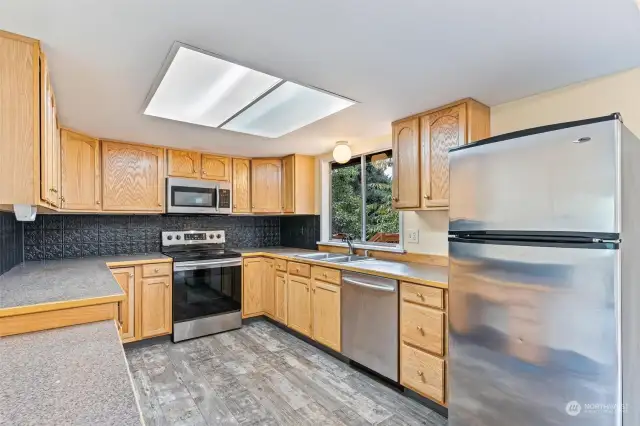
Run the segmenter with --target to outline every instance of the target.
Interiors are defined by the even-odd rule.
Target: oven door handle
[[[180,262],[175,262],[173,268],[174,272],[187,271],[205,269],[211,269],[227,267],[233,267],[242,265],[242,258],[235,258],[233,259],[226,259],[216,260],[202,261]]]

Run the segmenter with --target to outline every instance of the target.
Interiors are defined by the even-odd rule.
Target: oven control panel
[[[162,245],[165,246],[183,245],[196,244],[222,244],[226,242],[224,231],[218,230],[194,230],[192,231],[176,231],[162,232]]]

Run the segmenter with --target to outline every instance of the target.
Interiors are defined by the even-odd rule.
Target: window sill
[[[356,249],[372,250],[385,252],[398,253],[407,253],[404,249],[398,246],[390,246],[371,244],[364,244],[355,242],[351,245]],[[318,241],[317,244],[320,245],[349,248],[347,243],[334,241]]]

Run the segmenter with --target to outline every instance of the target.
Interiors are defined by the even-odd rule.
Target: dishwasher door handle
[[[389,292],[395,292],[396,288],[392,285],[382,285],[369,283],[358,280],[352,278],[348,278],[344,277],[342,279],[343,283],[364,287],[374,290]]]

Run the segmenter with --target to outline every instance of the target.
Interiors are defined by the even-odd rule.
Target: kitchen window
[[[354,157],[348,162],[342,165],[336,162],[330,162],[331,204],[331,240],[338,241],[348,235],[361,244],[381,245],[395,247],[400,244],[400,227],[399,212],[392,209],[392,195],[393,159],[391,150],[387,150]]]

